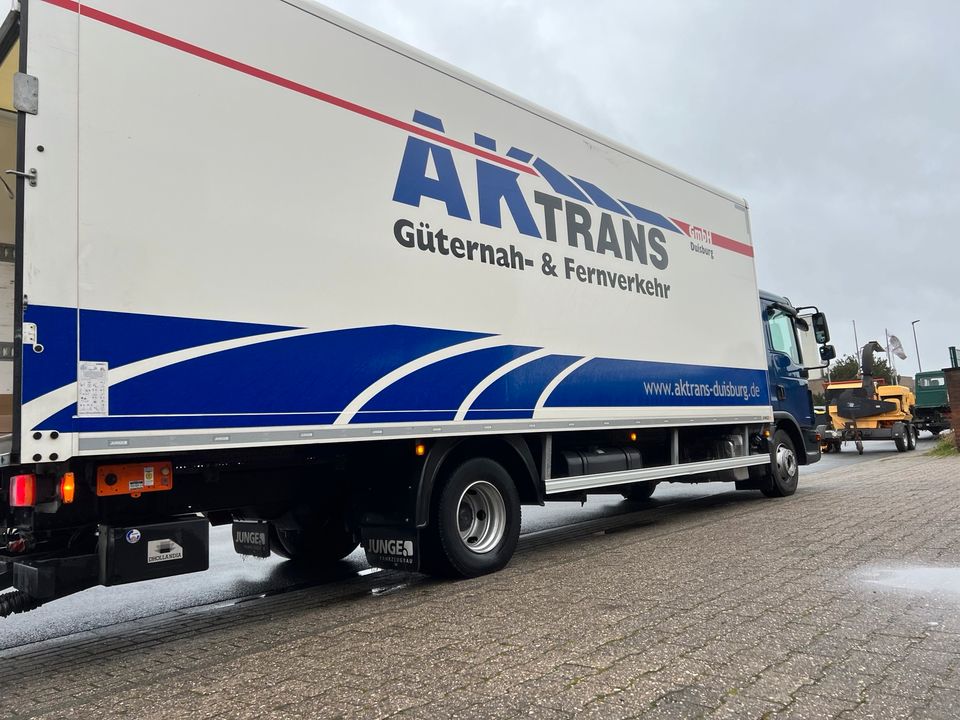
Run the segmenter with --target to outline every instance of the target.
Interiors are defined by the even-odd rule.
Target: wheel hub
[[[776,452],[776,461],[779,470],[788,477],[792,477],[797,472],[797,462],[795,454],[792,450],[784,445],[779,445]]]
[[[470,484],[464,491],[460,498],[457,513],[459,535],[465,547],[471,551],[480,554],[488,552],[495,548],[503,538],[506,528],[506,507],[502,496],[497,488],[487,481],[477,481]]]

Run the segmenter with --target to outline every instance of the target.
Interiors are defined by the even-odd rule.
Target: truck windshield
[[[940,387],[945,385],[945,379],[941,377],[930,377],[926,378],[919,378],[918,382],[918,386],[922,388],[935,387]]]

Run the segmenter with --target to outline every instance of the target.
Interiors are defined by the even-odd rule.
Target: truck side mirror
[[[835,348],[831,345],[821,345],[819,349],[820,358],[823,363],[828,363],[836,357],[836,353]]]
[[[830,341],[830,335],[825,314],[821,312],[818,312],[811,316],[811,317],[816,343],[822,345]]]

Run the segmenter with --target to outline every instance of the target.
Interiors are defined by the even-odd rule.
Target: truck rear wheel
[[[907,449],[911,451],[916,449],[917,439],[918,432],[916,428],[913,424],[907,424]]]
[[[512,557],[519,538],[521,511],[518,493],[514,481],[500,464],[487,458],[475,458],[462,463],[448,476],[439,489],[428,530],[424,565],[427,572],[443,576],[469,578],[493,572],[504,567]]]
[[[341,517],[330,517],[295,528],[282,528],[270,523],[271,549],[278,556],[306,564],[318,566],[327,565],[342,559],[351,554],[359,546],[359,540],[354,532],[343,525]]]
[[[771,461],[769,470],[770,480],[768,487],[762,488],[763,494],[768,497],[784,497],[794,494],[797,488],[799,473],[799,465],[794,444],[789,434],[784,429],[777,429],[771,440]]]

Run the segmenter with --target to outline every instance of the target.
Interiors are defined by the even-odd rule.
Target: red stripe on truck
[[[754,253],[752,246],[750,245],[702,228],[695,227],[688,223],[683,222],[674,218],[669,219],[680,228],[687,236],[713,245],[719,247],[748,256],[753,257]]]
[[[536,176],[537,172],[529,166],[447,137],[443,135],[382,113],[289,79],[137,24],[72,0],[43,0],[49,4],[77,13],[82,16],[208,61],[298,93],[431,140],[472,154],[515,170]]]

